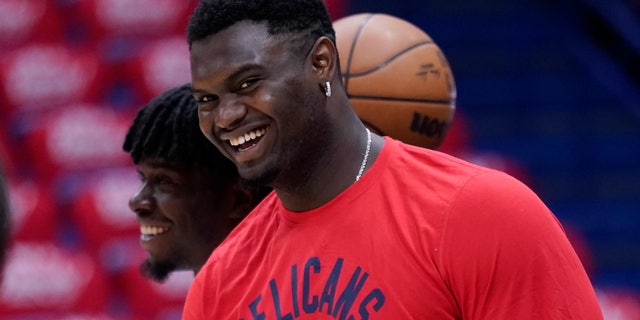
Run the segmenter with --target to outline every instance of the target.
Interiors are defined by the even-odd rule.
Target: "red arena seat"
[[[99,58],[94,51],[73,51],[61,45],[35,44],[10,52],[0,63],[0,101],[7,115],[16,112],[31,112],[66,104],[88,101],[92,101],[100,96],[106,81],[106,73],[102,73]]]
[[[640,293],[634,290],[626,288],[596,288],[597,297],[603,313],[604,319],[621,320],[640,320]]]
[[[124,286],[123,290],[134,316],[139,319],[180,319],[180,317],[189,286],[193,280],[193,272],[187,271],[173,272],[164,283],[158,283],[141,276],[138,267],[139,263],[143,260],[144,256],[141,256],[139,260],[134,261],[125,271],[122,278]]]
[[[59,42],[62,38],[62,26],[60,22],[60,18],[52,1],[48,0],[31,1],[17,0],[2,0],[0,3],[0,49],[5,50],[10,47],[15,47],[30,42],[49,42],[47,43]]]
[[[184,34],[188,18],[197,1],[185,0],[138,0],[134,1],[126,0],[86,0],[77,2],[77,11],[84,23],[88,27],[90,35],[95,41],[106,37],[123,36],[164,36],[168,34]]]
[[[50,193],[47,186],[36,182],[32,180],[19,179],[9,179],[8,186],[8,190],[10,202],[11,222],[11,231],[13,239],[19,241],[54,241],[58,228],[58,213],[54,197]]]
[[[134,213],[128,208],[128,200],[138,189],[140,182],[134,167],[124,167],[103,170],[89,175],[79,181],[77,186],[73,188],[77,190],[70,205],[70,213],[89,251],[94,252],[99,255],[105,254],[104,247],[112,245],[110,241],[118,241],[123,238],[136,238],[135,250],[141,252],[142,248],[137,245],[137,237],[139,237],[139,226]]]
[[[94,261],[87,254],[69,251],[50,243],[24,242],[17,242],[12,246],[4,269],[5,273],[0,292],[0,314],[7,318],[40,312],[53,312],[102,313],[106,310],[109,292],[105,276]]]
[[[169,37],[147,43],[139,49],[138,54],[126,63],[127,76],[134,89],[139,95],[143,104],[171,87],[178,86],[191,81],[189,58],[189,49],[184,37]]]
[[[331,17],[334,21],[343,17],[347,15],[348,11],[348,0],[325,0],[325,2],[329,11]]]
[[[23,130],[26,152],[40,178],[47,180],[69,173],[130,164],[129,156],[121,149],[130,121],[129,115],[120,114],[111,108],[90,104],[81,104],[58,109],[50,112],[35,115]]]
[[[4,172],[5,175],[12,176],[17,169],[15,155],[9,142],[9,139],[5,135],[1,128],[0,131],[0,167]],[[0,118],[0,125],[2,128],[6,128],[6,126]]]

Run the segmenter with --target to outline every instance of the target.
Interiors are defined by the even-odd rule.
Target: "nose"
[[[147,215],[151,213],[155,205],[155,201],[152,196],[152,192],[150,187],[145,183],[143,183],[139,190],[134,194],[133,194],[129,200],[129,208],[135,213],[139,216],[143,216]]]
[[[247,113],[247,108],[244,103],[239,100],[235,94],[229,94],[228,96],[222,97],[216,110],[215,121],[215,125],[220,128],[230,130],[239,125]]]

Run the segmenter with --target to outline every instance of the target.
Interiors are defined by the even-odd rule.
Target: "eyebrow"
[[[178,166],[167,160],[163,158],[154,158],[150,159],[146,159],[145,162],[147,166],[153,169],[171,169],[178,168]]]
[[[262,70],[263,66],[259,64],[255,63],[248,63],[241,66],[227,77],[226,80],[228,82],[234,82],[237,78],[241,77],[242,74],[252,70]]]
[[[200,89],[193,89],[192,87],[192,95],[199,94],[207,94],[208,92],[208,91]]]
[[[253,70],[261,70],[265,68],[260,64],[254,63],[246,63],[248,64],[244,64],[239,67],[228,76],[226,77],[225,82],[229,83],[230,82],[234,82],[236,78],[240,77],[243,73]],[[193,84],[192,87],[192,94],[209,94],[210,92],[206,90],[193,88]]]

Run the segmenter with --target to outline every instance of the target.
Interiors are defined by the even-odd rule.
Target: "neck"
[[[339,138],[330,139],[326,148],[314,166],[308,167],[305,176],[298,175],[293,178],[300,178],[294,183],[287,183],[285,188],[285,184],[273,186],[276,192],[286,208],[291,211],[302,212],[317,208],[327,203],[353,184],[362,164],[367,145],[367,132],[364,126],[358,121],[358,126],[352,126],[348,132],[335,135],[333,137],[357,137],[349,139]],[[380,137],[373,134],[367,162],[363,170],[363,175],[375,160],[385,141]]]
[[[193,271],[194,275],[194,277],[198,274],[204,264],[203,262],[202,264],[194,265],[192,269],[191,270]]]

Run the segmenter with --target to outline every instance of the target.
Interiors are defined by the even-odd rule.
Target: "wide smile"
[[[244,133],[236,137],[231,137],[233,138],[226,139],[227,143],[237,152],[244,151],[250,149],[259,143],[267,131],[267,127],[262,127]]]
[[[145,225],[141,225],[140,228],[140,239],[143,241],[149,241],[156,237],[166,233],[170,231],[172,227],[165,226]]]

